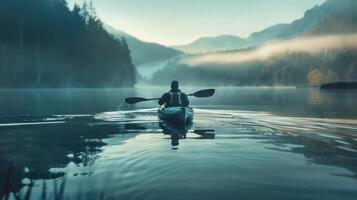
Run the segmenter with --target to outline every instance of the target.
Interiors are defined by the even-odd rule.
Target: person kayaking
[[[181,91],[179,88],[179,82],[174,80],[174,81],[171,82],[171,90],[168,92],[162,95],[163,96],[159,99],[158,103],[161,107],[163,105],[166,107],[173,107],[177,106],[188,107],[189,105],[189,100],[186,94],[182,92]]]

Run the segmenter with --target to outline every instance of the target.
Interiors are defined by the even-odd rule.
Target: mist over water
[[[140,75],[142,79],[146,80],[150,80],[154,74],[158,71],[163,69],[180,59],[180,56],[176,56],[168,60],[164,60],[156,62],[152,62],[144,64],[137,66],[137,70]],[[139,80],[139,86],[142,81]]]
[[[242,50],[235,52],[229,52],[209,53],[200,55],[196,55],[185,57],[182,61],[183,63],[191,65],[214,64],[220,64],[239,63],[252,61],[257,60],[266,60],[275,56],[281,55],[285,53],[302,52],[313,54],[319,53],[324,50],[349,49],[357,49],[357,34],[340,34],[338,35],[314,36],[307,36],[300,38],[295,39],[272,42],[266,44],[256,48],[246,50]]]
[[[35,200],[42,195],[42,189],[45,184],[48,194],[53,194],[54,182],[59,186],[65,180],[64,198],[76,196],[80,199],[97,199],[103,196],[107,199],[183,199],[182,193],[186,199],[211,199],[264,198],[268,196],[272,199],[315,199],[328,198],[333,194],[336,198],[353,199],[357,194],[357,139],[355,134],[357,129],[357,112],[354,108],[357,97],[357,92],[324,92],[317,89],[271,88],[218,88],[215,97],[205,99],[191,98],[191,104],[195,112],[193,126],[181,130],[168,126],[157,118],[157,102],[148,102],[126,110],[117,110],[124,98],[129,96],[158,97],[169,88],[116,89],[30,90],[1,90],[0,92],[5,98],[0,100],[0,173],[4,174],[9,163],[14,165],[13,184],[16,190],[26,193],[32,180],[34,187],[31,195]],[[178,133],[179,146],[173,147],[171,141],[177,137],[167,133]],[[203,88],[182,87],[184,92],[190,93]],[[0,187],[3,181],[0,177]]]
[[[357,74],[357,0],[304,0],[286,1],[209,0],[102,1],[92,0],[0,0],[0,200],[42,199],[109,200],[113,199],[136,200],[234,200],[238,199],[297,200],[357,200],[357,90],[348,89],[356,86]],[[325,83],[337,83],[339,90],[325,89]]]

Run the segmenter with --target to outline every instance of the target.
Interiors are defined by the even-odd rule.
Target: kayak
[[[158,111],[158,115],[161,120],[178,124],[185,124],[191,122],[193,119],[193,109],[189,107],[168,107],[166,108],[160,108]]]
[[[193,109],[189,107],[168,107],[166,108],[160,108],[158,111],[158,115],[161,120],[178,124],[185,124],[191,122],[193,119]]]

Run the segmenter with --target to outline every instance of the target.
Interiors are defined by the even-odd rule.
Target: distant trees
[[[77,5],[70,11],[65,0],[0,0],[0,87],[112,87],[133,86],[135,82],[135,70],[131,60],[130,53],[125,40],[121,41],[115,39],[105,31],[100,20],[96,17],[94,8],[92,4],[85,4],[81,7]]]
[[[155,84],[168,83],[170,80],[177,79],[187,84],[204,85],[221,85],[244,86],[263,86],[284,85],[288,86],[307,85],[318,85],[325,83],[339,81],[357,81],[357,50],[351,49],[340,49],[338,50],[324,50],[319,53],[313,54],[298,52],[287,52],[264,61],[251,61],[243,63],[233,64],[209,64],[193,66],[186,65],[179,61],[170,63],[168,67],[159,71],[153,76],[152,81]]]
[[[339,77],[338,76],[333,70],[329,69],[327,73],[327,74],[322,73],[319,69],[315,69],[311,71],[310,71],[308,75],[307,76],[308,81],[309,85],[316,86],[326,83],[332,82],[336,82],[339,81]]]
[[[183,80],[185,84],[222,85],[245,86],[256,86],[289,85],[293,86],[300,85],[318,85],[325,83],[339,81],[357,81],[357,48],[342,48],[340,49],[323,49],[319,52],[314,53],[300,52],[286,52],[263,61],[256,60],[240,63],[210,64],[191,66],[179,61],[170,63],[168,67],[157,72],[152,78],[152,82],[156,84],[166,83],[173,79]],[[309,29],[301,35],[306,36],[316,36],[332,34],[346,34],[357,33],[357,2],[353,0],[335,1],[330,0],[320,6],[322,12],[320,12],[318,7],[307,12],[304,18],[315,19],[320,20],[298,20],[293,23],[299,30],[292,29],[287,32],[295,34],[302,30],[299,23],[304,22],[300,25],[315,23],[317,25],[311,30]],[[319,13],[324,15],[330,13],[322,18],[313,16]],[[282,28],[287,26],[275,26]],[[255,37],[260,37],[256,34]]]

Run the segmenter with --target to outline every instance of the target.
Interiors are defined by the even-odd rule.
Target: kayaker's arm
[[[162,95],[163,96],[159,99],[158,104],[161,106],[165,104],[166,102],[166,105],[169,101],[169,97],[170,98],[169,94],[165,93],[166,94]]]
[[[181,94],[182,106],[186,107],[189,106],[189,101],[188,96],[184,93]]]

